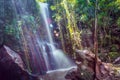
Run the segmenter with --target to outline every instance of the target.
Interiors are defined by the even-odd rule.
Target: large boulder
[[[25,70],[23,61],[22,60],[20,56],[15,52],[8,47],[4,45],[4,47],[3,45],[0,49],[0,80],[38,80],[38,78],[37,77],[32,75]]]
[[[76,61],[75,59],[77,66],[78,64],[78,69],[77,71],[73,71],[69,72],[66,76],[67,79],[76,80],[80,80],[78,79],[83,80],[94,80],[92,79],[97,78],[97,80],[114,80],[112,73],[113,73],[112,66],[110,63],[106,63],[102,62],[98,57],[97,59],[97,63],[95,63],[95,53],[94,55],[91,51],[87,50],[76,50]],[[95,70],[95,69],[95,65],[97,68],[97,74]],[[94,76],[97,75],[97,77]]]

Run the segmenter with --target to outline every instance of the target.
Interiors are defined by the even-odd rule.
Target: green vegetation
[[[4,26],[1,36],[2,34],[6,35],[11,36],[13,35],[16,39],[20,38],[20,33],[17,31],[21,30],[19,26],[24,24],[24,21],[25,21],[34,29],[36,29],[36,25],[37,26],[42,23],[41,18],[40,18],[38,9],[37,2],[48,2],[51,10],[51,14],[53,19],[53,23],[56,23],[60,31],[60,35],[59,38],[61,41],[62,46],[63,50],[73,56],[75,56],[73,52],[77,49],[84,49],[86,48],[92,50],[93,52],[95,47],[93,47],[93,46],[95,42],[94,40],[95,36],[94,37],[95,25],[95,18],[98,18],[97,19],[97,30],[96,30],[98,45],[98,53],[104,52],[103,49],[107,51],[108,55],[111,55],[111,52],[113,52],[118,53],[118,54],[116,54],[112,53],[112,55],[119,55],[120,49],[120,35],[119,37],[120,29],[120,0],[99,0],[97,3],[97,9],[96,6],[96,0],[38,0],[34,1],[30,0],[31,1],[27,4],[30,5],[32,4],[32,7],[30,7],[31,13],[31,15],[24,15],[22,16],[24,20],[23,22],[23,20],[15,19],[14,18],[19,16],[15,16],[16,13],[12,13],[14,10],[14,5],[12,8],[9,3],[13,4],[10,1],[5,5],[10,7],[8,9],[7,6],[5,10],[3,10],[6,16],[1,15],[1,20],[0,24],[3,25],[3,27],[1,27],[2,30]],[[4,25],[2,22],[2,17],[6,18],[5,19]],[[18,26],[18,28],[14,28],[11,26]],[[97,10],[96,17],[95,16],[95,10],[96,12]],[[2,6],[1,8],[1,14],[2,12]],[[38,24],[34,23],[36,22],[40,24]],[[87,35],[89,37],[86,39]],[[117,50],[116,48],[117,45]]]
[[[111,50],[117,46],[118,46],[117,50],[114,50],[117,54],[112,53],[114,54],[112,55],[118,55],[120,51],[120,46],[119,48],[120,42],[120,38],[119,34],[120,26],[120,7],[119,0],[99,0],[97,3],[97,9],[96,6],[96,1],[94,0],[58,0],[54,1],[48,0],[49,3],[51,3],[51,5],[50,7],[52,11],[52,15],[54,20],[57,24],[59,24],[60,29],[65,27],[66,29],[66,31],[62,29],[64,41],[68,38],[68,44],[72,46],[72,48],[71,50],[79,49],[83,49],[87,47],[93,51],[93,46],[85,46],[81,45],[84,43],[88,43],[83,41],[84,36],[82,36],[82,34],[86,34],[88,36],[94,36],[91,38],[92,42],[94,42],[94,38],[95,20],[95,10],[97,10],[96,16],[97,18],[97,31],[98,49],[98,53],[104,52],[100,50],[103,48],[107,51],[108,55],[111,54]],[[86,33],[84,32],[86,31],[92,33],[89,35]],[[69,50],[66,49],[67,52],[70,53]],[[65,43],[64,46],[66,46]],[[114,46],[112,45],[116,45]]]
[[[93,59],[93,63],[95,67],[96,66],[98,61],[97,60],[98,56],[103,62],[107,62],[111,63],[115,61],[119,56],[120,58],[120,0],[18,0],[18,4],[16,0],[1,0],[0,3],[0,47],[3,43],[4,44],[10,47],[15,51],[19,53],[23,53],[24,54],[20,54],[28,67],[29,71],[32,71],[32,65],[28,62],[33,54],[29,55],[27,55],[31,52],[32,53],[36,53],[39,51],[40,53],[44,50],[40,49],[45,47],[41,46],[42,41],[43,41],[43,45],[48,47],[48,44],[45,44],[43,40],[50,41],[45,39],[52,34],[53,39],[56,43],[55,44],[55,46],[59,47],[68,55],[75,60],[77,55],[76,51],[79,50],[83,50],[87,49],[91,51],[95,54],[95,63]],[[40,8],[40,3],[38,2],[44,3],[48,3],[48,8],[49,6],[48,12],[46,9],[46,13],[49,13],[50,17],[47,15],[47,21],[49,28],[50,26],[51,33],[50,35],[46,35],[45,21],[42,19],[44,18],[41,14],[42,10]],[[88,72],[85,72],[83,77],[90,76]],[[44,56],[38,55],[42,58]],[[79,70],[83,73],[85,71]],[[28,44],[32,42],[34,43],[30,44]],[[47,48],[48,52],[50,51]],[[94,72],[96,71],[98,70],[94,70]],[[58,45],[56,45],[57,42]],[[35,47],[30,47],[33,46]]]

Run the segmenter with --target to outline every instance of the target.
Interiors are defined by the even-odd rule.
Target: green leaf
[[[56,6],[50,6],[50,9],[54,11],[55,9],[56,11]]]

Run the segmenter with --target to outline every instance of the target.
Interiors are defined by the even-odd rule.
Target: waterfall
[[[31,15],[31,13],[26,10],[26,5],[20,0],[12,0],[13,7],[16,18],[16,23],[17,21],[15,28],[19,28],[18,31],[20,35],[20,37],[19,41],[21,42],[23,51],[24,51],[25,60],[26,68],[30,73],[39,75],[42,74],[56,70],[63,70],[71,68],[76,66],[72,60],[67,56],[63,52],[62,50],[56,48],[54,44],[55,44],[54,40],[53,39],[52,32],[52,28],[49,26],[52,25],[49,20],[50,20],[49,10],[48,6],[49,7],[47,3],[44,3],[38,2],[40,17],[40,21],[42,21],[42,25],[39,24],[38,21],[36,21],[35,17]]]
[[[43,18],[47,32],[46,36],[47,35],[48,35],[48,39],[50,44],[54,45],[53,42],[52,34],[50,33],[52,33],[50,29],[50,24],[48,23],[48,19],[50,19],[48,7],[48,4],[47,3],[43,3],[39,2],[39,3],[41,14]],[[54,47],[51,46],[53,50],[54,50]]]

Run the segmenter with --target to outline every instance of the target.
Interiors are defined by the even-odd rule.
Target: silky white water
[[[76,67],[75,63],[66,55],[65,54],[62,50],[56,48],[54,44],[58,44],[54,42],[53,33],[53,27],[54,27],[51,22],[49,11],[49,5],[46,3],[37,2],[39,7],[39,12],[38,10],[39,16],[36,16],[40,18],[40,19],[41,20],[37,21],[35,16],[31,15],[29,7],[25,4],[27,4],[27,2],[24,3],[19,0],[12,0],[12,3],[16,19],[16,25],[15,27],[19,33],[20,37],[18,41],[19,41],[22,46],[23,52],[24,52],[23,54],[24,58],[23,59],[25,63],[26,68],[30,73],[39,75],[44,74],[46,74],[52,72],[66,70],[71,68],[72,67]],[[41,21],[43,23],[38,23]],[[50,26],[52,25],[52,27]]]

